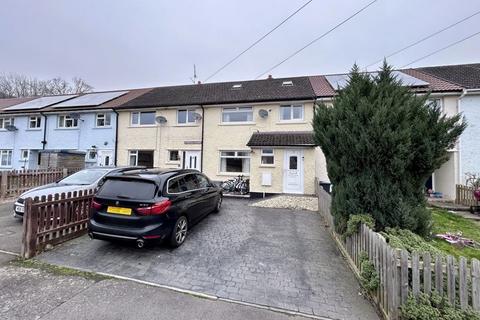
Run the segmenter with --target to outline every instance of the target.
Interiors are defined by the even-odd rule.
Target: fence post
[[[3,171],[1,172],[0,181],[0,198],[2,198],[6,197],[7,187],[8,176],[8,172],[7,171]]]
[[[30,197],[25,200],[25,209],[23,221],[23,232],[22,241],[21,256],[28,259],[34,256],[36,251],[37,234],[38,222],[38,213],[33,211],[32,200]]]
[[[67,168],[63,168],[62,173],[64,179],[68,174],[68,169]]]

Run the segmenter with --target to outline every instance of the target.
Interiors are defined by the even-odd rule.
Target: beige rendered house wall
[[[203,171],[213,180],[218,181],[222,181],[238,175],[238,173],[230,173],[220,172],[220,151],[251,151],[247,144],[251,136],[254,132],[291,131],[312,131],[311,122],[313,118],[313,101],[303,102],[304,108],[304,118],[302,121],[290,122],[281,122],[279,112],[281,104],[299,104],[299,102],[285,102],[278,103],[268,103],[246,104],[242,106],[253,106],[253,121],[250,123],[222,123],[222,107],[232,107],[228,105],[209,106],[205,107],[205,122],[203,164]],[[281,166],[275,166],[275,168],[269,168],[273,174],[272,179],[277,191],[271,192],[281,192],[283,179]],[[251,178],[256,179],[259,171],[260,160],[255,158],[260,155],[260,150],[251,154],[250,165],[250,174]],[[312,177],[314,180],[315,168],[315,160],[312,152],[312,157],[308,160],[312,163],[305,167],[305,177]],[[269,111],[268,117],[262,119],[258,114],[259,109],[264,109]],[[283,152],[275,148],[275,161],[280,160],[277,153],[283,157]],[[251,181],[254,185],[251,191],[255,192],[256,181]]]
[[[177,124],[177,109],[187,109],[186,108],[161,108],[156,111],[156,116],[164,116],[168,121],[164,124],[158,124],[147,126],[131,126],[130,121],[131,111],[119,111],[118,157],[118,165],[128,165],[129,160],[128,155],[130,150],[154,150],[154,166],[161,168],[177,168],[181,167],[181,161],[170,162],[168,156],[168,150],[178,150],[182,151],[189,150],[201,150],[201,121],[191,124]],[[189,107],[188,109],[194,110],[200,114],[202,112],[200,107]],[[137,111],[154,111],[155,109],[149,110],[143,109]]]

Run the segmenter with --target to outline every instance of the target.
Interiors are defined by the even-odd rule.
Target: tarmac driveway
[[[210,215],[192,229],[184,245],[176,250],[171,250],[162,245],[140,249],[122,244],[90,239],[86,236],[68,242],[40,255],[39,259],[55,264],[108,273],[213,295],[224,298],[259,304],[337,319],[379,319],[373,308],[359,293],[359,286],[321,222],[319,215],[315,212],[249,207],[248,200],[226,199],[220,213]]]
[[[19,254],[21,249],[22,233],[22,220],[13,217],[13,202],[7,202],[5,203],[0,203],[0,250]]]

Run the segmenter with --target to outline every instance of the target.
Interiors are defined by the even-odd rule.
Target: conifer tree
[[[333,186],[332,210],[337,231],[344,233],[350,215],[361,214],[370,214],[375,220],[377,230],[382,230],[386,227],[397,227],[408,229],[421,235],[427,235],[431,227],[431,217],[425,206],[424,190],[426,181],[431,174],[449,159],[448,150],[453,147],[467,125],[459,114],[452,117],[444,116],[439,107],[428,102],[429,95],[416,95],[408,86],[404,86],[394,75],[390,66],[385,62],[377,76],[360,72],[356,65],[352,68],[347,86],[339,91],[333,102],[333,108],[321,103],[316,107],[313,123],[316,144],[320,146],[326,158],[328,174]]]

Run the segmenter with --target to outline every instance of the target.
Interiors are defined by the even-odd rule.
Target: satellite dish
[[[260,109],[258,113],[261,118],[265,118],[268,117],[269,112],[268,111],[264,109]]]
[[[158,124],[163,124],[167,122],[167,119],[163,116],[157,116],[156,115],[155,120]]]
[[[80,114],[78,113],[72,113],[68,115],[73,119],[76,120],[80,119]]]
[[[202,115],[196,112],[195,111],[194,116],[195,120],[198,121],[202,119]]]
[[[16,131],[18,130],[16,126],[12,125],[7,125],[6,127],[5,125],[5,129],[8,131],[13,131],[11,132]]]

